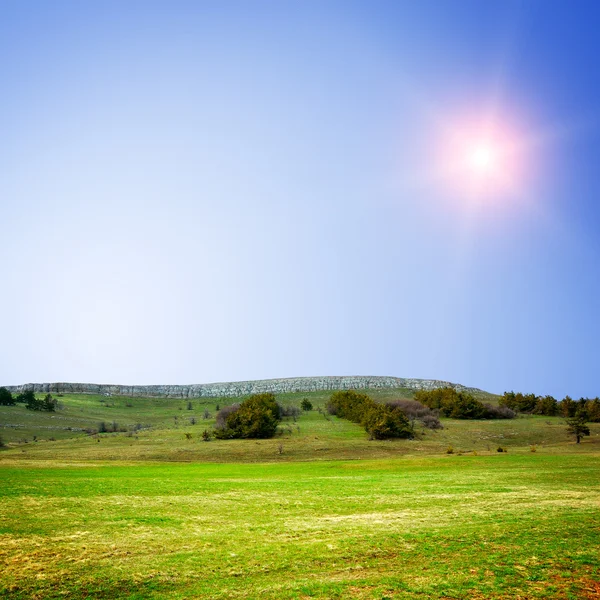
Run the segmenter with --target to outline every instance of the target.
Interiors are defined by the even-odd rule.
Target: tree
[[[505,406],[515,411],[523,413],[531,413],[535,410],[538,400],[535,394],[528,394],[516,393],[512,392],[505,392],[502,398],[500,398],[499,403],[501,406]]]
[[[15,405],[16,401],[12,394],[8,389],[4,387],[0,387],[0,405],[8,406]]]
[[[577,404],[571,397],[567,395],[560,403],[560,411],[563,417],[566,418],[574,417],[577,408]]]
[[[574,416],[566,420],[568,427],[568,433],[575,435],[577,444],[579,444],[582,437],[590,435],[590,430],[587,425],[588,417],[587,413],[583,410],[578,410]]]
[[[588,420],[595,423],[600,422],[600,398],[595,398],[588,401],[586,405],[586,411],[588,415]]]
[[[304,398],[301,403],[301,409],[304,411],[309,411],[313,410],[313,406],[311,402],[306,398]]]
[[[558,411],[558,404],[555,398],[551,396],[547,395],[547,396],[538,398],[534,409],[532,412],[535,414],[549,416],[555,416]]]
[[[56,408],[57,401],[52,398],[51,394],[47,394],[43,399],[36,399],[35,395],[32,391],[31,394],[28,394],[26,402],[26,407],[28,410],[39,411],[54,412]]]
[[[16,402],[19,403],[26,403],[24,404],[33,403],[35,400],[35,395],[33,391],[31,390],[26,390],[16,396]]]

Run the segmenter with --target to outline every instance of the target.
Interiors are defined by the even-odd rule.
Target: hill
[[[15,386],[5,386],[15,394],[28,390],[38,393],[78,393],[101,394],[136,397],[195,398],[212,397],[236,397],[259,393],[271,392],[276,394],[357,389],[386,389],[405,388],[415,390],[429,390],[442,387],[453,387],[459,391],[482,392],[482,390],[466,387],[460,384],[437,380],[417,379],[377,376],[326,376],[324,377],[305,377],[218,383],[183,385],[125,385],[78,383],[31,383]]]
[[[370,441],[362,426],[328,415],[324,408],[332,390],[278,394],[277,399],[282,405],[300,407],[301,400],[308,397],[315,410],[284,419],[275,438],[268,440],[202,440],[202,432],[214,425],[217,410],[233,401],[228,397],[184,399],[113,396],[80,393],[58,394],[59,408],[55,413],[32,412],[22,406],[0,406],[0,434],[8,447],[0,455],[0,460],[18,459],[65,460],[146,460],[236,462],[385,458],[416,454],[445,454],[450,447],[455,452],[495,453],[498,447],[506,447],[509,451],[529,452],[533,445],[538,452],[572,451],[574,445],[562,418],[523,415],[516,419],[495,421],[442,419],[443,429],[438,431],[427,430],[417,423],[415,440]],[[366,390],[377,401],[413,398],[415,388],[397,387]],[[592,434],[577,451],[584,451],[600,447],[600,424],[591,424]],[[498,398],[480,391],[479,396],[490,403]]]

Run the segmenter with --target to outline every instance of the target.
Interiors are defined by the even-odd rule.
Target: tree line
[[[488,403],[482,403],[471,394],[466,392],[457,392],[454,388],[448,387],[427,391],[423,390],[415,392],[414,400],[432,409],[436,409],[445,417],[457,419],[510,419],[516,417],[516,412],[511,407],[505,406],[494,406]]]
[[[553,396],[537,396],[534,394],[525,394],[512,392],[505,392],[498,403],[520,413],[550,416],[561,416],[566,419],[575,417],[578,414],[585,414],[588,422],[600,422],[600,398],[597,397],[593,399],[585,398],[574,400],[570,396],[566,396],[562,401],[557,401]]]
[[[43,399],[38,399],[32,390],[25,391],[15,396],[5,387],[0,387],[0,406],[12,406],[22,402],[28,410],[38,411],[55,412],[57,405],[57,401],[53,398],[51,394],[47,394]]]

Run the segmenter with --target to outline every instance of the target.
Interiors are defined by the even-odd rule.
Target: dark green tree
[[[587,423],[588,419],[587,413],[583,410],[579,410],[573,417],[566,419],[568,427],[568,433],[575,435],[577,444],[579,444],[582,437],[590,435],[590,430],[586,423]]]
[[[43,399],[37,399],[32,391],[27,397],[26,404],[26,408],[29,410],[38,411],[55,412],[57,402],[52,398],[51,394],[47,394]]]
[[[0,405],[8,406],[15,405],[16,401],[12,394],[8,389],[4,387],[0,387]]]
[[[313,410],[313,406],[311,402],[306,398],[304,398],[301,403],[301,409],[304,411],[309,411]]]
[[[35,400],[35,395],[33,391],[31,390],[26,390],[16,396],[16,402],[19,403],[25,403],[23,404],[33,403]]]

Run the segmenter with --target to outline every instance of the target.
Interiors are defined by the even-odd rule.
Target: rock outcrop
[[[355,389],[382,389],[405,388],[420,390],[429,390],[449,386],[459,391],[480,392],[481,390],[439,380],[414,379],[378,376],[329,376],[327,377],[309,377],[218,383],[187,385],[126,385],[71,383],[32,383],[15,386],[6,386],[12,393],[20,393],[26,390],[32,390],[37,393],[69,393],[108,394],[121,396],[144,397],[187,398],[212,397],[235,397],[258,393],[271,392],[276,393],[327,391]]]

